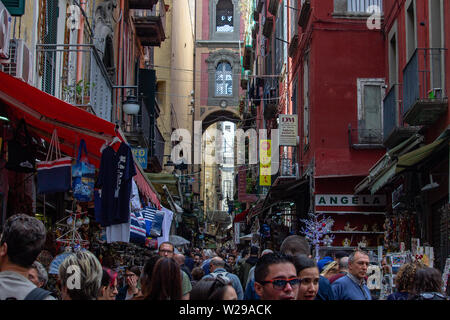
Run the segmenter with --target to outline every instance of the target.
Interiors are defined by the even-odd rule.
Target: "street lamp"
[[[123,112],[129,115],[136,115],[139,113],[140,107],[140,106],[137,99],[134,95],[128,95],[126,99],[123,103]]]

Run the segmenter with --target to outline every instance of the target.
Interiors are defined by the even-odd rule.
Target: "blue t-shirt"
[[[100,223],[102,227],[129,222],[130,216],[130,202],[132,183],[132,177],[136,175],[136,171],[134,163],[131,149],[127,144],[122,142],[116,153],[113,148],[109,146],[103,150],[102,155],[99,174],[96,187],[101,188],[101,210],[98,216]]]

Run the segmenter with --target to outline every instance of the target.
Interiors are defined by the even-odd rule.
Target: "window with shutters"
[[[57,2],[58,1],[47,1],[46,5],[45,18],[45,26],[44,31],[45,33],[41,35],[43,44],[57,44],[57,28],[58,12],[59,8]],[[56,62],[56,52],[50,50],[44,52],[44,64],[42,80],[42,90],[52,95],[56,94],[55,93],[55,84]]]
[[[382,112],[384,92],[384,79],[357,79],[358,93],[358,140],[360,144],[381,144],[383,141],[383,116]]]
[[[2,2],[5,6],[11,15],[12,16],[20,16],[24,15],[25,11],[25,0],[2,0]]]

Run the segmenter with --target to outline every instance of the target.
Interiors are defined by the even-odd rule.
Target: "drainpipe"
[[[122,67],[121,63],[121,59],[122,55],[120,54],[123,50],[122,45],[123,47],[122,38],[123,21],[124,17],[124,0],[120,0],[120,14],[121,18],[120,19],[118,32],[117,34],[119,38],[117,58],[117,66],[116,81],[116,85],[122,85],[122,82],[120,77],[119,76],[121,73]],[[114,121],[118,121],[121,118],[118,105],[119,105],[118,100],[119,102],[119,94],[117,93],[116,92],[115,101],[116,108],[115,113],[115,117]]]
[[[78,46],[77,57],[77,76],[76,74],[77,84],[80,80],[84,80],[83,78],[82,71],[83,51],[80,50],[84,49],[80,46]],[[80,14],[80,22],[79,26],[77,44],[81,46],[84,42],[84,15]],[[82,0],[80,2],[81,10],[85,11],[86,9],[86,2]]]

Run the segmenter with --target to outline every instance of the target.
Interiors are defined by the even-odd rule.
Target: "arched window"
[[[232,96],[233,92],[232,68],[228,62],[220,62],[216,68],[216,96]]]
[[[216,8],[216,32],[232,32],[234,31],[233,22],[233,5],[231,1],[232,0],[220,0],[217,5]]]

